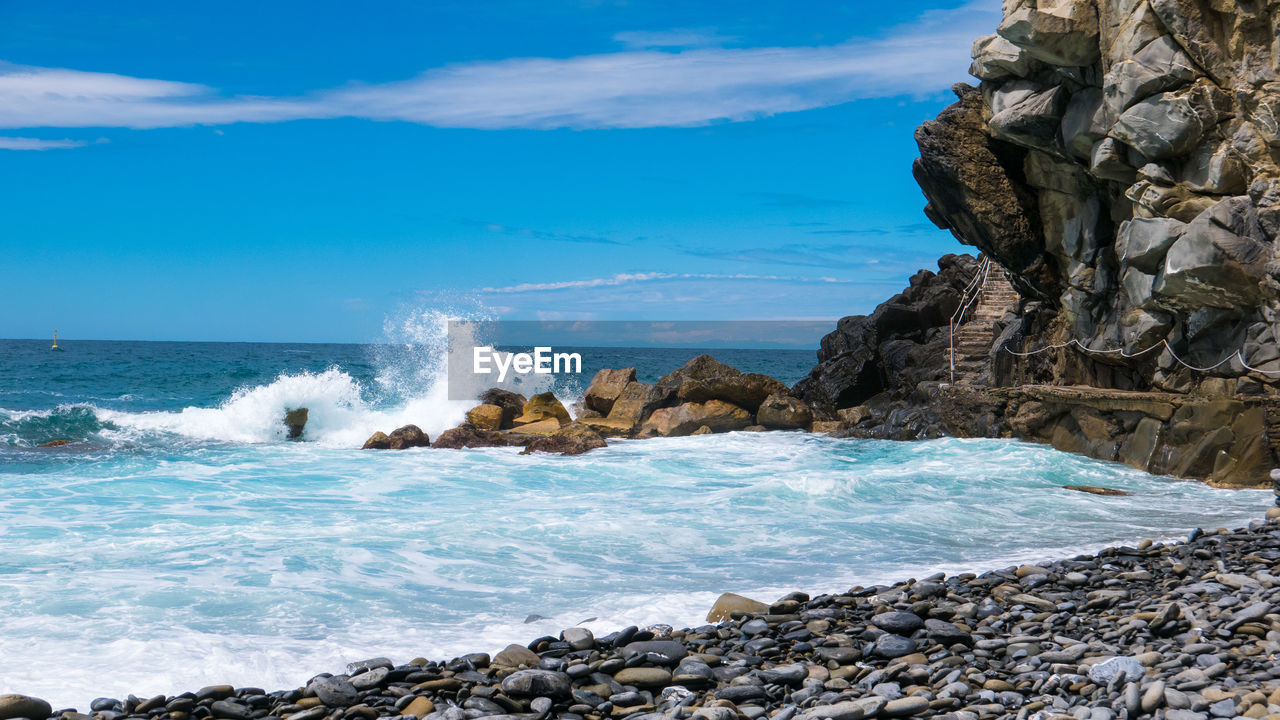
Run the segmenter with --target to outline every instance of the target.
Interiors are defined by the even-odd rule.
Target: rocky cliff
[[[992,340],[990,358],[977,385],[993,388],[1085,386],[1109,391],[1163,394],[1159,413],[1122,418],[1090,406],[1109,428],[1084,441],[1089,453],[1114,460],[1143,419],[1163,415],[1152,453],[1131,462],[1149,469],[1248,485],[1276,461],[1267,431],[1272,394],[1280,387],[1280,256],[1275,243],[1280,232],[1280,2],[1216,0],[1005,0],[1003,20],[993,34],[975,41],[971,71],[980,83],[955,87],[958,101],[916,132],[920,154],[913,171],[929,202],[925,211],[933,221],[1002,266],[1023,300]],[[866,434],[913,438],[943,432],[1049,438],[1084,435],[1077,397],[1037,429],[1014,421],[1025,398],[1005,394],[985,411],[986,428],[960,422],[936,361],[931,380],[882,384],[877,393],[865,394],[862,374],[884,377],[892,366],[881,342],[865,340],[867,321],[846,319],[824,343],[818,369],[797,387],[797,394],[833,414],[849,408],[849,402],[868,403],[869,412],[845,413]],[[1205,413],[1207,425],[1177,428],[1162,408],[1180,398],[1241,403],[1259,409],[1244,429],[1230,411]],[[856,372],[840,367],[861,359],[848,345],[883,358]],[[1217,438],[1186,458],[1205,433]]]

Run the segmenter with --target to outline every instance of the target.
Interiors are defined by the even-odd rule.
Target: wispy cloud
[[[722,35],[712,28],[677,28],[654,31],[628,31],[616,33],[612,38],[633,50],[648,49],[693,48],[719,46],[735,41],[736,37]]]
[[[348,117],[411,122],[440,127],[488,129],[619,128],[690,126],[749,119],[834,105],[858,99],[932,94],[965,77],[971,40],[999,21],[999,2],[978,0],[958,9],[926,13],[915,23],[893,29],[883,37],[857,38],[830,46],[736,48],[702,47],[672,51],[640,49],[567,58],[525,58],[445,65],[404,81],[366,85],[355,84],[291,97],[233,96],[200,84],[64,69],[0,65],[0,127],[120,127],[143,128]]]
[[[39,151],[57,149],[69,149],[83,147],[90,144],[86,141],[66,139],[51,140],[23,137],[0,137],[0,150],[18,150]]]
[[[746,280],[797,283],[848,284],[860,284],[860,281],[844,280],[828,277],[814,278],[791,277],[775,275],[695,273],[644,272],[646,273],[621,273],[605,277],[544,283],[525,283],[503,287],[490,287],[480,288],[477,292],[506,294],[620,286],[656,281],[681,280],[695,280],[712,281],[716,280],[735,281]]]

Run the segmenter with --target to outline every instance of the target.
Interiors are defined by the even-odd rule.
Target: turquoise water
[[[55,357],[44,343],[0,342],[0,691],[28,692],[83,709],[94,695],[174,693],[216,682],[283,688],[352,660],[383,654],[398,660],[494,650],[581,622],[602,633],[632,623],[697,624],[720,591],[771,599],[793,589],[818,592],[945,571],[980,568],[1067,555],[1113,543],[1180,536],[1196,526],[1239,526],[1259,516],[1271,497],[1264,491],[1220,491],[1011,441],[943,440],[917,443],[841,440],[796,433],[749,433],[614,443],[581,457],[519,456],[515,450],[364,452],[355,449],[372,431],[414,421],[432,434],[459,421],[468,404],[445,401],[430,347],[233,345],[166,343],[73,343]],[[795,380],[807,369],[808,353],[715,353],[742,368]],[[697,351],[616,350],[599,362],[638,365],[650,380]],[[305,442],[285,441],[279,419],[285,406],[312,409]],[[1131,497],[1099,497],[1060,489],[1065,482],[1130,489]],[[62,449],[34,447],[52,438],[75,441]]]

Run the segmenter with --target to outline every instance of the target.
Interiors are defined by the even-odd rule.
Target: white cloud
[[[656,31],[628,31],[616,33],[613,37],[614,40],[625,45],[628,49],[687,48],[717,46],[737,40],[733,37],[720,35],[714,29],[704,28],[678,28]]]
[[[860,281],[843,280],[827,277],[814,279],[773,275],[743,274],[691,273],[648,272],[646,273],[622,273],[607,277],[544,283],[525,283],[504,287],[487,287],[477,290],[482,293],[505,294],[623,286],[655,281],[690,280],[719,280],[734,281],[743,280],[794,283],[855,284]]]
[[[75,70],[0,65],[0,127],[158,127],[352,117],[413,122],[439,127],[490,129],[617,128],[684,126],[743,120],[834,105],[858,99],[937,93],[965,76],[972,38],[990,31],[1000,18],[996,0],[978,0],[958,9],[925,13],[918,21],[876,38],[857,38],[830,46],[742,48],[699,47],[675,52],[643,49],[566,58],[525,58],[447,65],[403,81],[328,89],[297,97],[228,96],[203,85]],[[620,37],[648,47],[680,39],[622,33]],[[686,31],[682,43],[696,39]]]
[[[82,147],[90,144],[86,141],[73,140],[69,139],[50,140],[22,137],[0,137],[0,150],[21,150],[38,151],[56,149],[68,149]]]

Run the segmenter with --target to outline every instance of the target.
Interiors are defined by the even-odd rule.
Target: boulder
[[[298,408],[296,409],[287,409],[283,421],[287,429],[287,438],[294,439],[300,438],[307,422],[309,412],[307,408]]]
[[[724,432],[741,429],[751,424],[751,416],[749,412],[738,406],[720,400],[712,399],[704,403],[688,402],[675,407],[655,410],[641,426],[641,434],[669,437],[690,435],[701,426],[707,426],[714,432]]]
[[[381,431],[375,431],[363,445],[361,449],[390,449],[390,437]]]
[[[808,405],[788,392],[784,393],[779,392],[770,395],[760,406],[757,412],[756,419],[759,424],[767,428],[788,429],[796,429],[807,428],[813,420],[812,412]]]
[[[998,34],[1036,59],[1052,65],[1077,67],[1091,65],[1100,58],[1098,16],[1095,3],[1086,0],[1065,0],[1061,2],[1041,3],[1043,10],[1023,5],[1006,16],[997,29]]]
[[[5,694],[0,696],[0,720],[10,720],[16,718],[27,718],[31,720],[44,720],[52,715],[52,708],[47,701],[37,698],[19,694]]]
[[[509,435],[541,436],[550,435],[559,432],[563,426],[558,418],[545,418],[545,419],[525,424],[519,425],[508,431],[504,431]]]
[[[572,680],[567,674],[550,670],[536,669],[518,670],[501,681],[501,689],[509,695],[520,697],[525,696],[540,696],[560,699],[569,697],[572,689]]]
[[[44,443],[40,443],[37,447],[44,448],[52,448],[65,446],[70,444],[70,440],[60,439],[56,439]]]
[[[606,447],[606,442],[600,434],[590,427],[584,424],[575,422],[558,429],[551,434],[534,438],[524,449],[521,454],[527,454],[535,452],[552,453],[564,455],[579,455],[594,449]]]
[[[1160,160],[1185,154],[1197,144],[1206,128],[1206,123],[1193,105],[1190,94],[1165,92],[1153,96],[1135,104],[1121,115],[1111,130],[1112,136],[1128,145],[1148,159]]]
[[[499,388],[492,388],[482,393],[479,399],[483,404],[496,405],[502,408],[503,412],[501,425],[498,429],[507,429],[513,426],[514,419],[522,413],[527,400],[523,395]]]
[[[696,430],[689,435],[693,436],[704,435],[713,434],[712,429],[706,425],[702,425]]]
[[[610,412],[615,402],[622,394],[628,384],[636,381],[636,369],[632,367],[620,369],[603,369],[597,372],[584,394],[583,401],[586,407],[607,416]]]
[[[984,80],[997,80],[1009,77],[1026,77],[1032,70],[1036,63],[1025,51],[996,34],[991,34],[975,40],[972,47],[971,55],[973,62],[970,67],[970,74]]]
[[[492,658],[491,664],[498,667],[517,668],[522,666],[535,667],[539,664],[541,657],[523,645],[511,644]]]
[[[454,428],[447,430],[440,434],[432,444],[433,448],[459,449],[464,448],[500,447],[519,444],[518,440],[500,432],[482,429],[468,423],[465,423]]]
[[[715,601],[705,620],[710,623],[718,623],[731,619],[732,613],[737,612],[749,614],[766,614],[769,610],[769,605],[734,593],[724,593]]]
[[[653,385],[634,381],[628,383],[615,401],[606,419],[607,423],[597,424],[592,420],[593,427],[603,433],[626,435],[632,434],[649,415],[663,403],[663,393]]]
[[[482,429],[489,430],[498,430],[503,429],[504,417],[504,408],[498,405],[485,403],[477,406],[466,412],[466,422]]]
[[[521,415],[514,419],[514,427],[518,428],[522,426],[547,420],[555,420],[562,425],[570,422],[571,418],[567,410],[552,392],[537,393],[529,399],[523,406]]]
[[[1191,82],[1197,74],[1193,63],[1169,36],[1161,36],[1148,43],[1129,60],[1113,64],[1103,81],[1111,116],[1118,116],[1134,104],[1160,92],[1178,88]]]
[[[713,399],[730,403],[754,412],[769,395],[786,390],[786,386],[778,380],[759,373],[744,373],[731,366],[716,361],[712,356],[703,354],[690,360],[685,365],[661,378],[657,384],[658,389],[668,398],[672,396],[685,403],[703,403]]]
[[[1186,224],[1170,218],[1134,218],[1121,224],[1116,235],[1116,252],[1122,265],[1126,265],[1152,275],[1158,273],[1163,266],[1165,256],[1169,248],[1184,232]]]
[[[1246,195],[1222,200],[1197,217],[1171,246],[1166,254],[1164,268],[1154,287],[1155,294],[1163,304],[1190,312],[1205,307],[1232,309],[1257,306],[1261,295],[1260,282],[1264,279],[1270,248],[1257,219],[1253,204]]]
[[[1006,85],[996,92],[992,104],[993,115],[989,123],[990,130],[996,137],[1009,142],[1030,147],[1040,147],[1052,143],[1059,132],[1068,97],[1066,90],[1059,85],[1043,90],[1037,84],[1026,81],[1017,81]]]
[[[388,437],[388,448],[394,450],[400,450],[418,447],[427,447],[431,445],[429,437],[419,428],[415,425],[410,424],[401,427],[393,431]]]

